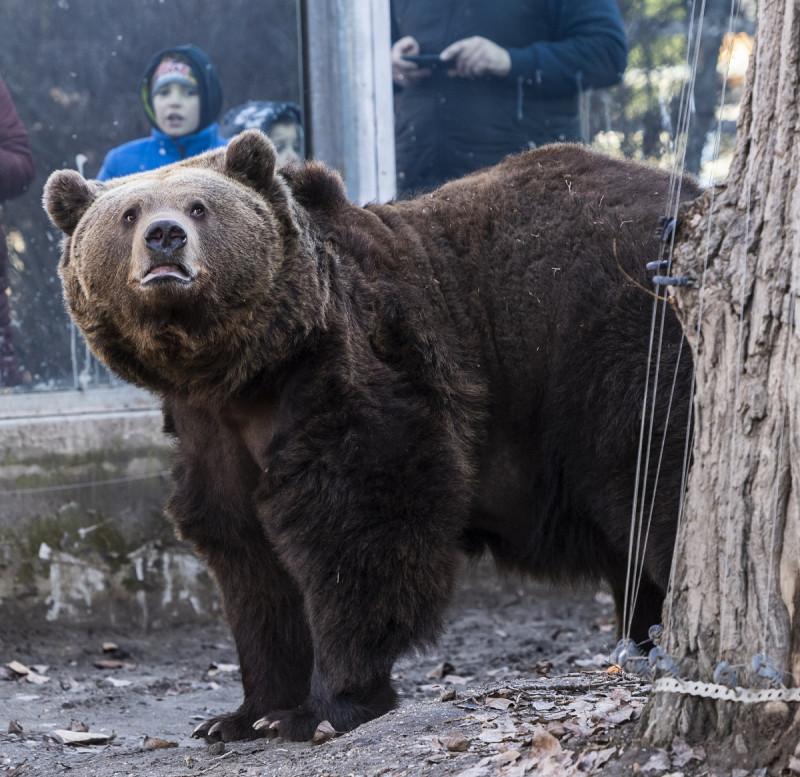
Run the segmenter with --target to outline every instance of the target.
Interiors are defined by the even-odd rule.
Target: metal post
[[[359,204],[376,201],[386,201],[395,196],[394,129],[390,50],[389,0],[301,0],[302,33],[307,140],[311,157],[325,162],[339,171],[343,176],[349,197]]]

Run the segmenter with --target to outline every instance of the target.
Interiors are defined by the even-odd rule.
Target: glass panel
[[[60,235],[50,224],[40,204],[43,183],[52,170],[67,167],[78,169],[88,177],[96,177],[106,153],[119,144],[149,135],[151,127],[139,97],[139,83],[149,59],[162,48],[191,43],[205,51],[219,74],[223,91],[220,119],[231,109],[250,101],[290,102],[302,108],[298,0],[138,0],[61,0],[45,3],[26,0],[3,0],[0,4],[0,28],[5,32],[0,50],[0,71],[29,135],[37,173],[27,192],[0,205],[0,224],[5,230],[9,256],[11,335],[22,370],[23,384],[14,388],[0,386],[0,392],[82,388],[116,384],[114,378],[90,356],[65,311],[57,274]]]
[[[730,160],[747,59],[755,26],[755,0],[709,0],[693,4],[680,0],[597,0],[563,4],[532,0],[507,0],[500,11],[492,0],[432,4],[423,0],[391,0],[397,147],[398,190],[406,196],[496,161],[510,153],[557,140],[582,141],[608,152],[671,167],[676,160],[705,184],[724,178]],[[445,51],[452,61],[463,55],[463,73],[437,62],[422,62],[427,74],[397,60],[403,55],[435,56]],[[618,9],[628,46],[627,66],[623,76],[615,79],[620,28]],[[485,38],[483,51],[475,48],[478,37]]]

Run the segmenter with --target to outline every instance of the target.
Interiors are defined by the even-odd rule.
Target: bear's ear
[[[78,223],[89,206],[93,202],[102,186],[99,182],[84,179],[76,170],[59,170],[50,175],[45,185],[43,197],[44,208],[54,225],[70,236],[74,233]]]
[[[272,182],[275,168],[276,158],[274,146],[268,136],[259,130],[248,129],[233,137],[227,147],[225,157],[225,171],[228,175],[246,185],[259,191],[263,191],[269,188]]]

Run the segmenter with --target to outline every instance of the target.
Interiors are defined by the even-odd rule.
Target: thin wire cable
[[[650,450],[652,443],[652,424],[647,441],[646,461],[643,472],[642,461],[646,420],[648,409],[649,387],[652,364],[653,341],[655,336],[656,300],[654,304],[647,364],[647,376],[643,404],[631,521],[628,561],[623,608],[623,636],[629,640],[633,616],[633,605],[638,593],[638,582],[635,594],[633,588],[635,578],[640,582],[643,574],[644,554],[639,552],[642,535],[643,509],[639,509],[640,482],[647,483]],[[689,78],[682,86],[678,120],[677,135],[678,140],[688,133],[690,112],[689,105],[696,80],[697,64],[699,57],[699,43],[702,31],[702,22],[705,11],[705,0],[702,0],[699,27],[700,31],[694,39],[694,59],[690,65],[689,60],[692,49],[691,44],[687,45],[687,66]],[[684,141],[681,152],[676,145],[676,156],[671,174],[667,205],[670,218],[676,218],[680,197],[682,177],[685,170],[686,145]],[[692,0],[687,40],[692,42],[696,13],[696,0]],[[670,242],[668,266],[671,269],[674,239],[674,230]],[[659,353],[663,336],[663,325],[659,339]],[[638,550],[634,557],[634,544]],[[663,247],[660,253],[663,258]]]
[[[694,431],[692,424],[692,412],[687,420],[682,480],[680,491],[680,504],[676,527],[676,538],[667,592],[666,631],[670,633],[672,622],[676,564],[678,548],[678,541],[681,531],[685,506],[690,457],[690,452],[693,447]],[[724,73],[712,156],[713,160],[718,160],[722,127],[722,113],[725,101],[731,57],[729,56]],[[708,260],[708,234],[707,232],[706,247],[706,254],[704,258],[702,281],[700,291],[700,303],[698,307],[697,332],[698,345],[701,332],[705,284]],[[738,20],[738,10],[734,0],[732,0],[729,15],[729,39],[732,48],[734,20]],[[708,220],[709,232],[714,210],[714,190],[712,189]],[[694,389],[696,385],[696,363],[692,371],[690,396],[694,396]],[[695,50],[695,65],[699,49],[699,34]],[[737,398],[738,396],[738,370],[737,372]],[[745,250],[745,268],[747,253]],[[705,11],[704,5],[701,14]]]
[[[623,604],[623,617],[622,634],[625,639],[629,639],[632,622],[632,607],[629,607],[629,602],[632,597],[632,583],[634,560],[634,539],[636,532],[636,524],[638,499],[642,470],[642,460],[645,435],[644,431],[646,422],[649,387],[649,378],[651,366],[657,308],[657,298],[653,304],[653,309],[648,347],[647,366],[642,414],[640,429],[631,519],[627,568]]]
[[[652,511],[650,513],[645,527],[644,515],[646,507],[647,481],[650,470],[650,461],[653,441],[661,361],[662,356],[667,304],[666,299],[661,308],[661,318],[655,367],[652,396],[650,400],[650,413],[644,469],[645,480],[642,489],[642,497],[640,501],[636,547],[636,563],[633,568],[633,580],[631,598],[631,614],[635,611],[636,604],[642,578],[644,573],[645,553],[651,527]],[[656,474],[653,484],[653,492],[656,493],[658,474]],[[658,306],[658,299],[654,304]]]
[[[692,0],[691,6],[689,10],[689,26],[687,32],[687,38],[686,67],[689,77],[684,79],[681,88],[679,99],[679,106],[673,150],[674,155],[670,186],[668,194],[668,205],[672,214],[672,205],[677,203],[678,199],[675,195],[676,187],[680,185],[681,176],[677,170],[683,171],[685,162],[686,150],[685,143],[682,152],[680,151],[681,139],[688,130],[691,99],[690,95],[694,88],[694,74],[697,70],[690,64],[691,41],[693,40],[696,14],[696,0]],[[700,15],[704,12],[704,5]]]
[[[664,425],[654,481],[653,491],[651,497],[647,528],[644,539],[644,548],[646,549],[649,540],[649,536],[655,511],[658,484],[662,468],[663,458],[667,440],[678,377],[680,372],[680,366],[683,348],[685,341],[685,335],[682,331],[676,361]],[[635,587],[635,592],[632,609],[635,609],[642,577],[641,573]]]
[[[60,491],[102,486],[166,477],[172,474],[167,469],[152,473],[100,480],[88,481],[82,481],[73,483],[39,487],[5,490],[0,491],[3,496],[24,496],[42,493],[48,493]]]
[[[681,481],[678,514],[676,522],[675,542],[673,548],[669,579],[667,587],[666,602],[665,635],[669,641],[671,634],[675,578],[679,545],[678,540],[681,534],[690,466],[691,454],[694,444],[695,431],[692,422],[692,412],[690,407],[689,418],[687,422],[684,444],[684,456]],[[695,379],[695,373],[693,372],[690,384],[690,396],[694,395]]]

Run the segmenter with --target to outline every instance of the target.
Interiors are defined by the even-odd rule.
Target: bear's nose
[[[155,222],[149,226],[143,238],[148,249],[161,253],[170,254],[184,246],[187,240],[187,234],[180,224],[171,220],[161,220]]]

